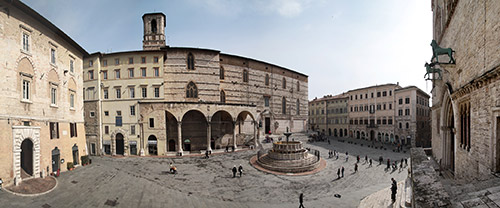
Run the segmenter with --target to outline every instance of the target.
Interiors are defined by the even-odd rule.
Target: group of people
[[[233,177],[234,178],[236,177],[236,173],[239,172],[239,176],[241,179],[243,168],[242,166],[241,163],[237,169],[235,164],[232,169]]]

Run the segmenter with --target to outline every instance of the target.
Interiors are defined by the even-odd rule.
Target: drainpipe
[[[98,83],[97,81],[98,95],[98,102],[99,122],[99,136],[100,150],[98,155],[104,155],[103,140],[103,132],[102,128],[103,120],[102,100],[101,93],[103,87],[103,83],[101,81],[101,70],[100,59],[102,55],[103,54],[99,54],[97,62],[97,68],[98,70],[97,77]]]

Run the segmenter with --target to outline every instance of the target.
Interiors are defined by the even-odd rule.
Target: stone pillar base
[[[143,148],[141,148],[140,152],[140,156],[145,156],[145,153]]]

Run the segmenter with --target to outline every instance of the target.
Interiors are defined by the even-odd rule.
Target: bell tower
[[[159,50],[161,47],[166,46],[165,36],[166,18],[165,14],[161,13],[147,13],[142,16],[144,29],[143,42],[143,50]]]

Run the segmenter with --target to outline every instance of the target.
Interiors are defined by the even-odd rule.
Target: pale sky
[[[226,53],[247,57],[282,66],[309,76],[309,100],[329,94],[335,95],[349,90],[373,85],[399,82],[402,87],[413,84],[429,94],[432,87],[431,81],[424,81],[425,70],[424,65],[432,57],[432,50],[429,45],[432,39],[432,13],[430,0],[185,0],[33,0],[21,0],[61,29],[90,53],[97,52],[115,52],[142,49],[142,14],[153,12],[163,12],[167,17],[167,25],[166,32],[169,45],[173,47],[191,47],[213,49]]]

